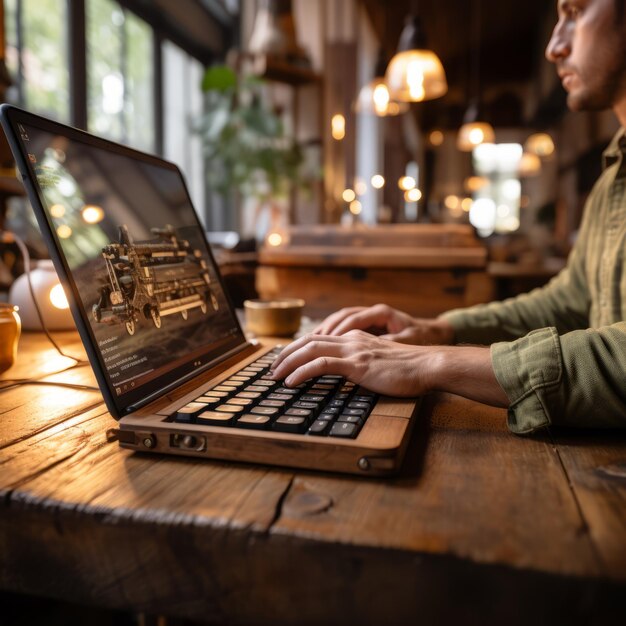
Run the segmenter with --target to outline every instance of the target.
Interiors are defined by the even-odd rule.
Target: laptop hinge
[[[197,369],[170,383],[166,386],[142,399],[134,404],[126,407],[125,414],[129,414],[146,405],[156,399],[161,397],[170,391],[179,387],[183,384],[196,377],[200,374],[226,361],[241,352],[255,346],[255,343],[247,342],[242,345],[232,349],[219,358],[212,361],[201,368]]]

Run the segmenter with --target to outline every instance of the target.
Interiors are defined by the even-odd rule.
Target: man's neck
[[[626,128],[626,98],[624,98],[613,106],[613,110],[620,123],[622,127]]]

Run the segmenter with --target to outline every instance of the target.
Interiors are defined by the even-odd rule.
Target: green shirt
[[[579,235],[564,269],[544,287],[509,300],[452,311],[443,315],[455,329],[455,343],[491,344],[491,356],[496,378],[509,398],[508,427],[515,433],[529,433],[552,424],[585,427],[626,427],[626,231],[626,132],[621,128],[604,153],[604,170],[587,200]]]

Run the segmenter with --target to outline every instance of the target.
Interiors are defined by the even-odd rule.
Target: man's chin
[[[604,96],[594,98],[593,95],[583,92],[570,92],[567,96],[567,105],[570,110],[574,112],[584,111],[601,110],[610,108],[611,104]]]

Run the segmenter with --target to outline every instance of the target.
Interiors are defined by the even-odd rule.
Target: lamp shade
[[[491,124],[482,120],[480,108],[477,101],[473,101],[469,106],[464,117],[464,122],[457,134],[457,148],[461,151],[471,151],[477,146],[483,143],[493,143],[495,140],[495,132]]]
[[[33,289],[40,310],[47,328],[51,330],[67,330],[74,329],[75,325],[56,272],[51,260],[39,260],[35,269],[31,270],[30,276]],[[18,306],[22,323],[22,327],[26,330],[42,330],[41,326],[28,284],[27,274],[22,274],[14,282],[10,289],[9,298],[11,303]]]
[[[462,151],[471,151],[477,146],[483,143],[493,143],[495,140],[495,133],[493,128],[488,122],[472,122],[463,125],[459,130],[457,138],[457,148]]]
[[[397,54],[391,59],[386,72],[385,81],[389,89],[391,99],[403,102],[418,102],[441,97],[447,93],[448,88],[444,69],[438,57],[433,51],[426,48],[425,39],[419,19],[413,15],[408,17],[400,37]]]
[[[537,155],[541,158],[551,156],[555,149],[554,143],[551,136],[546,133],[535,133],[528,137],[524,145],[524,151]]]

